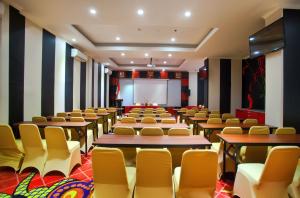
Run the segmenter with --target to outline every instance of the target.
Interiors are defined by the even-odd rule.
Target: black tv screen
[[[264,55],[270,52],[276,51],[284,47],[284,40],[283,19],[281,18],[258,32],[254,34],[249,37],[250,55],[251,59],[259,56]]]

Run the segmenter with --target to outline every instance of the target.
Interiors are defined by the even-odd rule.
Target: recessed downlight
[[[130,64],[134,64],[134,61],[130,61]]]
[[[93,8],[92,7],[89,11],[91,15],[96,15],[97,13],[96,9]]]
[[[118,36],[114,39],[117,41],[120,41],[121,38]]]
[[[163,61],[163,64],[167,64],[167,61]]]
[[[188,18],[191,17],[191,11],[185,11],[184,15],[186,15],[184,16]]]
[[[137,14],[141,16],[144,15],[144,10],[142,9],[138,9],[137,12]]]
[[[170,53],[169,52],[168,57],[172,57],[172,54]]]
[[[125,53],[121,53],[121,56],[125,56]]]
[[[144,56],[147,57],[150,55],[147,53],[145,53]]]
[[[173,36],[171,39],[172,42],[175,42],[176,40]]]
[[[74,38],[72,38],[72,41],[74,42],[78,41]]]

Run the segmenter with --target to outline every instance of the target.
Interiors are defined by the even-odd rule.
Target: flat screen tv
[[[251,58],[254,58],[283,48],[284,46],[284,35],[283,18],[281,18],[273,23],[254,34],[249,37],[250,55]]]

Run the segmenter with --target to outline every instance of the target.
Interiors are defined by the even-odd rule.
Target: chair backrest
[[[141,121],[141,123],[157,123],[156,119],[152,117],[144,117]]]
[[[85,109],[85,113],[94,113],[95,112],[94,109]]]
[[[243,124],[251,125],[255,125],[258,124],[258,120],[256,119],[245,119],[243,122]]]
[[[281,182],[285,184],[287,187],[293,180],[293,179],[300,155],[300,151],[299,147],[295,146],[278,146],[272,148],[267,158],[263,171],[259,180],[259,184],[262,184],[264,182]]]
[[[232,114],[228,113],[223,113],[222,116],[222,120],[226,120],[230,118],[234,118],[234,116]]]
[[[140,131],[140,135],[145,136],[163,136],[164,134],[162,129],[158,127],[145,127]]]
[[[67,115],[67,113],[65,112],[60,112],[55,115],[58,117],[66,117]]]
[[[107,113],[107,110],[105,109],[99,109],[98,108],[97,113]]]
[[[194,111],[196,110],[190,109],[192,110],[188,110],[187,109],[186,114],[191,115],[193,115],[194,116],[196,112]]]
[[[144,114],[144,115],[149,114],[154,114],[152,110],[151,110],[146,111],[145,109]]]
[[[218,155],[215,151],[211,150],[189,150],[184,152],[182,159],[181,167],[181,171],[179,185],[179,191],[185,188],[211,188],[213,193],[216,186],[217,177],[218,159]]]
[[[199,111],[198,107],[192,107],[192,111],[193,110],[197,113]]]
[[[159,109],[155,112],[158,114],[161,114],[167,112],[163,109]]]
[[[164,149],[142,149],[137,153],[136,168],[136,186],[147,187],[172,187],[172,164],[171,155],[169,151]]]
[[[184,112],[185,110],[185,112],[189,109],[185,108],[180,108],[180,111]]]
[[[116,148],[99,148],[95,147],[92,152],[92,163],[93,175],[94,183],[99,184],[107,184],[122,185],[126,185],[128,186],[127,176],[125,168],[125,164],[123,154],[121,150]]]
[[[249,130],[249,135],[266,135],[270,134],[269,127],[267,126],[252,126]]]
[[[211,114],[213,113],[209,114],[209,118],[220,118],[220,114]]]
[[[0,150],[3,149],[14,149],[19,150],[16,142],[15,139],[12,129],[9,125],[5,124],[0,124]]]
[[[137,113],[130,113],[129,112],[128,117],[138,118],[139,116],[139,114]]]
[[[152,118],[156,117],[155,114],[144,114],[144,117],[152,117]]]
[[[136,123],[136,119],[132,117],[123,117],[120,122],[123,123]]]
[[[62,127],[54,127],[50,126],[45,128],[45,134],[47,146],[48,151],[49,150],[63,150],[67,153],[69,153],[68,146],[67,147],[67,142],[64,131]]]
[[[82,117],[82,113],[80,112],[71,112],[70,116],[71,114],[71,117]]]
[[[135,135],[135,130],[131,127],[117,127],[115,128],[114,129],[114,134],[119,135]]]
[[[210,113],[213,114],[220,114],[220,111],[216,110],[211,110]]]
[[[231,125],[229,124],[234,124],[232,125],[236,124],[240,124],[240,120],[237,118],[230,118],[226,119],[226,122],[224,123]]]
[[[186,128],[172,128],[168,130],[168,135],[171,136],[188,136],[190,135],[190,131]]]
[[[207,124],[222,124],[222,119],[220,118],[210,118],[207,120]]]
[[[23,147],[25,151],[29,151],[27,149],[32,147],[37,148],[43,149],[42,139],[38,128],[37,125],[33,124],[20,124],[19,127],[20,134]]]
[[[165,118],[167,119],[162,119],[161,122],[163,124],[176,124],[176,120],[174,119],[169,119]]]
[[[171,117],[171,114],[169,113],[161,113],[159,116],[162,118]]]
[[[208,114],[200,112],[199,113],[195,113],[194,117],[201,118],[206,118],[206,115]]]
[[[222,130],[222,134],[242,134],[243,132],[243,131],[241,127],[226,127]]]
[[[140,113],[140,109],[133,109],[129,112],[134,113]]]
[[[83,112],[79,109],[73,109],[72,113],[73,112]]]
[[[70,120],[72,122],[84,122],[85,121],[83,117],[71,117]]]
[[[51,121],[56,122],[66,122],[66,119],[63,117],[53,117],[52,116]]]
[[[34,116],[36,117],[32,117],[32,122],[37,122],[38,123],[43,122],[47,122],[47,118],[42,116]]]
[[[277,128],[275,132],[276,135],[291,135],[296,134],[296,129],[292,127],[280,127],[282,128]]]
[[[96,117],[98,115],[95,113],[85,113],[85,117]]]

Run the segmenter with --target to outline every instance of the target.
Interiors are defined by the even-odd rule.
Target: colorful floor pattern
[[[93,191],[93,184],[91,162],[91,157],[90,153],[86,158],[83,154],[82,157],[82,165],[75,168],[69,178],[64,178],[61,173],[53,172],[42,178],[34,169],[29,169],[25,170],[22,174],[15,173],[12,169],[5,168],[0,170],[0,198],[20,197],[37,198],[43,197],[52,198],[56,198],[60,197],[65,198],[77,198],[82,197],[87,198],[92,197]],[[217,185],[215,197],[218,198],[230,198],[231,196],[232,184],[219,181]]]

